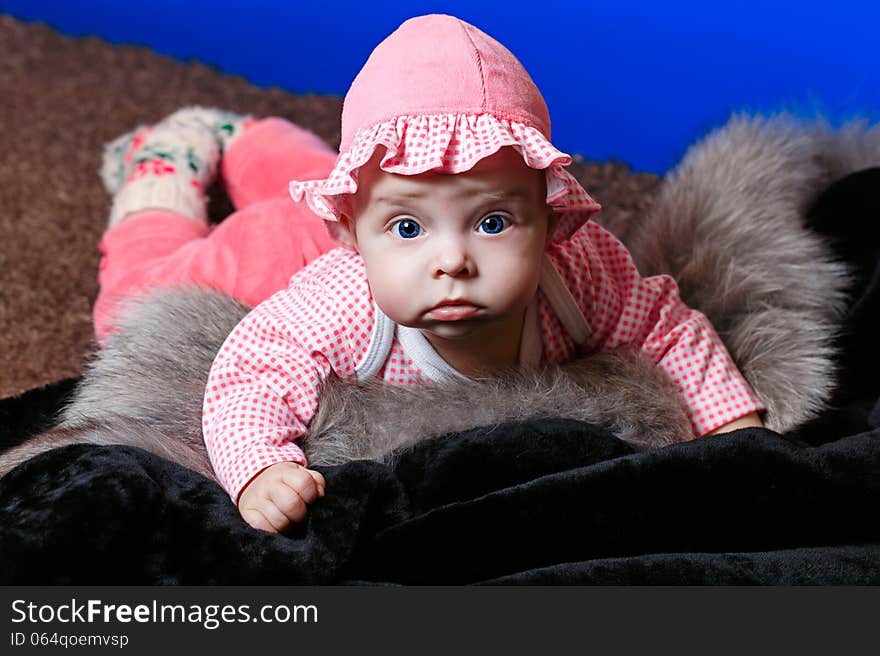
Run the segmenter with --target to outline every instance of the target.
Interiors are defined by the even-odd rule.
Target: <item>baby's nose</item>
[[[438,251],[435,269],[435,276],[447,275],[452,276],[467,275],[472,274],[473,265],[463,245],[455,241],[450,241],[445,242]]]

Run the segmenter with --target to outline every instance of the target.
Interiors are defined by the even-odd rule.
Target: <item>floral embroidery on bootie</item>
[[[256,122],[255,118],[250,115],[243,115],[221,109],[194,106],[184,108],[168,116],[165,121],[173,124],[186,125],[197,122],[207,126],[211,129],[220,143],[222,152],[226,150],[235,139],[252,124]]]
[[[217,109],[194,106],[180,109],[153,126],[142,126],[113,140],[105,146],[101,174],[105,187],[115,197],[110,219],[111,227],[129,214],[147,209],[166,209],[205,221],[207,200],[204,193],[214,179],[222,152],[244,131],[256,121],[253,117]]]
[[[181,120],[175,113],[154,126],[141,127],[114,140],[105,147],[101,174],[106,188],[114,196],[109,225],[114,225],[130,214],[149,209],[162,209],[171,211],[202,221],[206,220],[207,199],[204,193],[215,177],[221,153],[220,142],[212,129],[202,121],[193,119]]]

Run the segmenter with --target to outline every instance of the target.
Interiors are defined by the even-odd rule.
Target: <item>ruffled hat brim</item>
[[[338,221],[351,195],[358,190],[358,169],[372,158],[378,146],[384,146],[386,151],[379,164],[383,171],[411,176],[431,171],[455,174],[470,170],[478,161],[494,154],[502,147],[511,146],[521,154],[525,163],[533,169],[546,171],[548,205],[563,216],[553,235],[554,242],[564,240],[580,225],[600,210],[600,206],[564,167],[571,163],[571,157],[555,148],[538,129],[516,120],[501,118],[491,114],[447,114],[398,116],[359,131],[346,152],[340,154],[330,175],[325,180],[291,181],[289,189],[295,202],[304,200],[312,211],[327,221]]]

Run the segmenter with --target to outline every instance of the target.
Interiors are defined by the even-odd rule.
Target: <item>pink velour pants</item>
[[[99,246],[102,254],[98,277],[100,291],[94,307],[95,331],[100,343],[113,331],[112,323],[120,301],[137,295],[153,287],[195,284],[222,291],[249,305],[255,305],[286,286],[291,276],[320,255],[339,246],[329,235],[321,219],[312,213],[304,203],[294,203],[288,193],[289,180],[325,179],[333,167],[337,153],[313,133],[280,118],[266,118],[248,127],[230,146],[221,159],[220,173],[236,210],[217,226],[210,226],[171,211],[151,210],[133,215],[105,232]]]

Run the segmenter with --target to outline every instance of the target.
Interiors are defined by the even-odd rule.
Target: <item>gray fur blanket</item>
[[[826,408],[836,381],[834,337],[842,318],[849,273],[821,236],[807,227],[804,215],[823,188],[851,171],[880,164],[880,130],[851,125],[836,132],[823,123],[806,123],[784,115],[768,119],[739,116],[692,148],[677,169],[670,174],[650,215],[608,227],[624,241],[643,275],[669,273],[678,281],[684,302],[703,311],[713,323],[748,381],[767,405],[766,427],[784,433],[816,417]],[[373,383],[354,388],[330,381],[304,447],[315,465],[336,464],[357,458],[378,459],[422,439],[468,428],[534,417],[561,417],[598,422],[623,440],[643,449],[681,442],[689,433],[686,416],[664,376],[634,353],[599,354],[567,366],[518,373],[506,378],[416,389]],[[202,289],[162,290],[130,304],[120,323],[120,330],[104,350],[97,352],[63,415],[62,427],[136,419],[174,438],[135,439],[130,443],[191,467],[208,476],[213,475],[204,455],[200,424],[201,398],[209,367],[224,338],[249,309],[230,298]],[[1,457],[0,473],[59,441],[38,438]],[[403,418],[397,409],[417,401],[430,411]],[[128,442],[113,434],[101,443]]]
[[[854,123],[842,129],[782,116],[767,119],[740,116],[693,147],[669,177],[649,214],[608,227],[628,245],[642,274],[669,273],[677,279],[685,302],[703,311],[717,328],[743,373],[767,406],[766,426],[773,431],[790,434],[817,419],[832,407],[840,369],[840,344],[851,305],[854,268],[834,247],[833,240],[810,225],[808,215],[825,189],[848,174],[880,164],[880,130]],[[567,427],[571,421],[598,429],[592,447],[611,451],[582,456],[595,464],[619,448],[602,440],[615,439],[624,453],[665,453],[674,460],[674,448],[712,449],[712,443],[676,446],[689,431],[688,422],[669,382],[637,353],[622,351],[596,355],[564,366],[519,372],[503,378],[412,389],[374,383],[354,388],[329,380],[304,445],[312,465],[346,473],[362,484],[356,461],[366,461],[398,473],[419,470],[427,455],[454,448],[432,437],[472,435],[504,445],[511,425]],[[137,447],[212,479],[200,436],[201,394],[214,353],[247,308],[224,296],[201,289],[163,290],[131,303],[109,345],[95,355],[65,410],[60,426],[0,455],[0,475],[49,449],[77,443]],[[376,542],[364,549],[348,544],[344,554],[333,552],[341,569],[314,567],[297,582],[337,581],[348,576],[396,582],[452,582],[428,576],[424,570],[401,572],[377,555]],[[12,478],[34,476],[39,462],[31,461],[0,481],[0,509],[20,492]],[[405,511],[379,505],[383,530],[391,530],[426,492],[422,485],[410,491]],[[496,572],[497,562],[464,581],[491,580],[490,573],[531,572],[523,581],[549,581],[521,562]],[[85,452],[70,446],[64,452],[80,463],[84,452],[104,459],[103,451]],[[519,452],[530,438],[519,435],[509,446]],[[138,580],[129,568],[110,580]],[[398,408],[417,404],[421,412],[402,415]],[[321,530],[319,511],[305,531]],[[433,490],[450,504],[457,493]],[[202,582],[231,581],[212,572]],[[744,431],[734,439],[760,446]],[[381,532],[380,544],[396,544],[389,534]],[[549,557],[544,546],[525,559],[540,553],[538,563]],[[858,466],[876,467],[876,453]],[[569,458],[561,451],[553,466]]]

